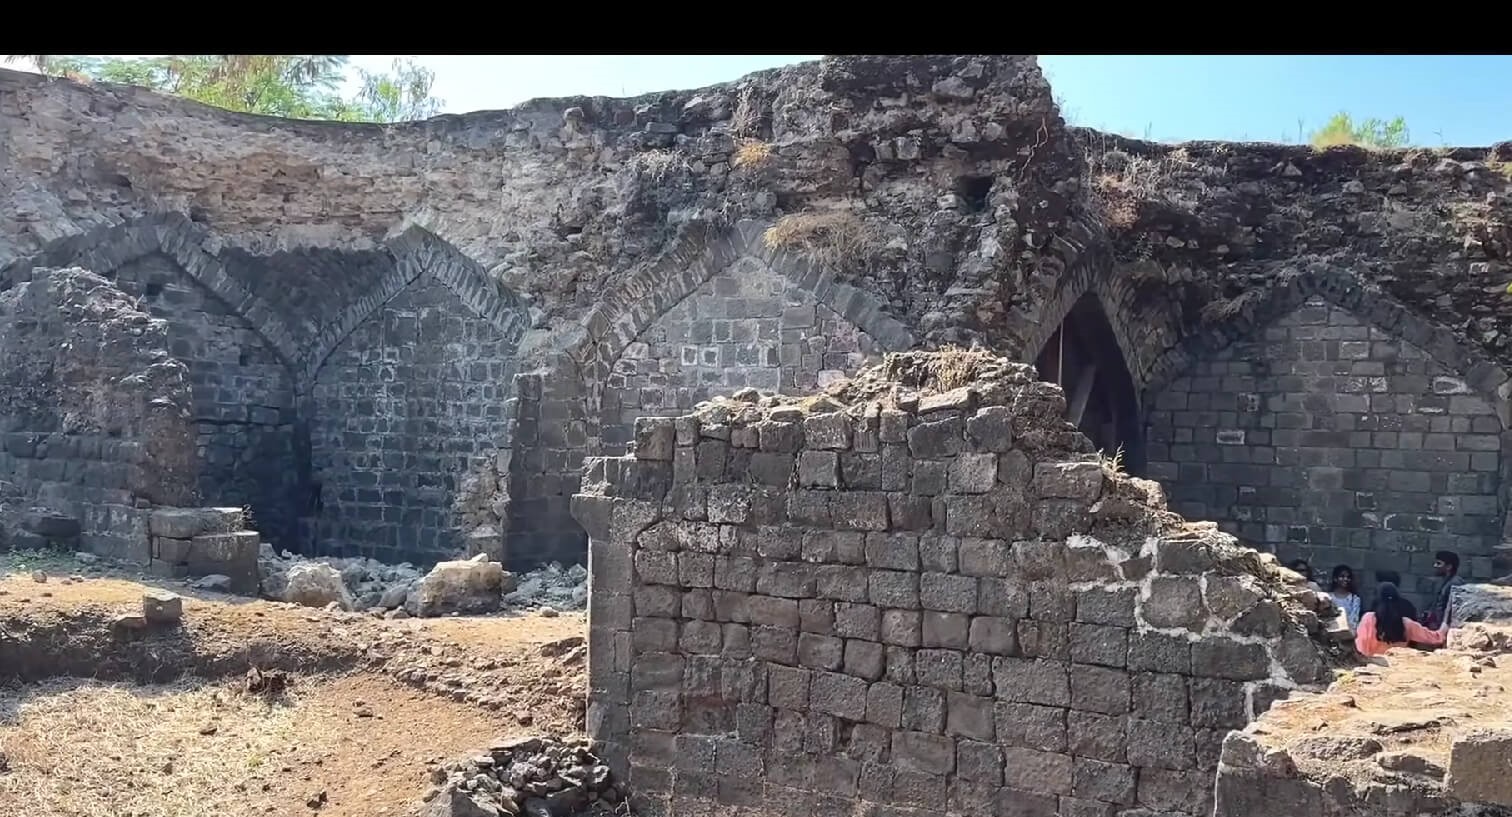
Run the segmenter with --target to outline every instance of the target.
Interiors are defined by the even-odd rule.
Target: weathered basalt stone
[[[602,601],[590,606],[590,672],[596,740],[630,746],[667,737],[696,746],[753,760],[738,773],[786,794],[763,804],[779,814],[811,814],[837,799],[922,815],[947,814],[955,796],[996,804],[1042,794],[1050,813],[1106,813],[1145,805],[1172,814],[1206,814],[1216,762],[1215,731],[1243,726],[1257,710],[1317,676],[1325,648],[1302,634],[1297,644],[1239,634],[1227,622],[1268,603],[1279,625],[1304,632],[1295,606],[1280,568],[1252,557],[1212,526],[1188,526],[1150,501],[1132,525],[1072,515],[1057,539],[1028,530],[1029,509],[1062,502],[1085,508],[1104,496],[1150,496],[1101,463],[1076,459],[1076,446],[1021,449],[1015,442],[1066,423],[1055,413],[1037,414],[1022,392],[1038,392],[1025,370],[984,353],[898,353],[825,391],[825,406],[808,414],[809,397],[705,402],[682,424],[707,429],[733,417],[733,432],[785,423],[803,427],[794,467],[761,485],[787,513],[782,525],[756,518],[752,478],[722,470],[688,475],[710,498],[707,520],[690,521],[666,501],[682,487],[654,496],[636,481],[639,453],[592,462],[578,499],[598,552],[621,554],[592,568],[594,598],[632,600],[633,617]],[[878,418],[878,445],[897,446],[912,482],[904,496],[927,498],[932,511],[917,525],[886,492],[844,486],[843,458],[871,417]],[[639,801],[653,809],[712,809],[731,804],[728,793],[636,775],[633,751],[629,767]],[[630,492],[644,499],[634,525],[601,525],[595,507]],[[988,417],[1014,428],[1011,444],[974,432],[963,416]],[[1021,478],[1003,482],[1002,460],[1022,457]],[[740,683],[747,661],[760,667],[765,686]],[[901,384],[915,396],[884,409]],[[868,785],[869,763],[890,783]],[[629,667],[630,686],[615,681]]]

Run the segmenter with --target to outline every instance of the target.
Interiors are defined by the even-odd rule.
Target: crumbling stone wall
[[[1266,559],[1208,526],[1190,526],[1163,510],[1158,486],[1112,472],[1065,421],[1062,391],[1034,380],[1029,369],[985,354],[899,354],[814,398],[713,402],[683,417],[640,420],[632,454],[591,460],[574,510],[590,534],[590,732],[634,789],[646,814],[697,813],[706,807],[759,806],[776,815],[850,812],[856,802],[923,815],[953,813],[1078,814],[1137,808],[1168,814],[1207,815],[1220,740],[1291,689],[1326,677],[1317,618]]]
[[[307,398],[325,360],[374,311],[438,260],[467,264],[520,294],[509,306],[529,327],[519,370],[537,372],[571,431],[510,452],[511,507],[522,515],[501,531],[511,552],[558,553],[582,537],[563,512],[583,453],[617,453],[637,414],[673,413],[740,380],[770,381],[769,368],[742,362],[702,385],[662,334],[721,320],[690,295],[737,264],[759,264],[787,281],[783,298],[814,295],[818,336],[864,352],[973,341],[1025,362],[1034,360],[1073,302],[1095,291],[1136,388],[1165,387],[1218,338],[1226,345],[1302,281],[1326,277],[1335,291],[1385,295],[1483,359],[1446,357],[1416,329],[1385,327],[1441,362],[1494,407],[1511,391],[1512,336],[1503,331],[1512,301],[1500,295],[1512,250],[1507,172],[1512,148],[1384,151],[1225,143],[1157,145],[1066,127],[1032,55],[844,55],[745,77],[728,85],[627,98],[540,99],[512,109],[387,126],[313,123],[240,115],[109,83],[83,84],[0,70],[0,200],[0,280],[11,265],[74,263],[103,273],[155,246],[248,322],[289,365],[296,395]],[[305,424],[322,422],[301,405],[293,435],[298,509],[314,508]],[[820,351],[783,359],[794,387],[831,368]],[[1495,549],[1496,573],[1512,571],[1512,550]],[[464,515],[486,528],[488,514],[474,501]],[[1138,439],[1125,448],[1132,468],[1144,465]],[[845,321],[825,326],[826,306]]]
[[[25,279],[0,292],[0,425],[5,437],[0,456],[0,478],[15,503],[36,506],[79,520],[81,544],[98,553],[144,563],[149,560],[145,508],[154,504],[192,505],[197,498],[196,432],[188,370],[169,351],[173,341],[165,321],[151,317],[108,280],[83,269],[27,269]]]
[[[321,366],[313,387],[312,451],[313,479],[318,487],[317,536],[321,551],[337,555],[361,555],[392,562],[445,560],[464,548],[463,515],[456,509],[459,491],[470,472],[495,468],[500,452],[509,448],[507,406],[515,371],[516,333],[466,305],[443,279],[427,274],[387,301],[343,340]]]
[[[1174,509],[1188,517],[1214,520],[1246,541],[1271,548],[1284,559],[1305,556],[1322,573],[1339,564],[1351,565],[1370,589],[1377,569],[1397,570],[1423,603],[1433,593],[1432,553],[1446,548],[1462,555],[1462,576],[1492,578],[1491,559],[1502,537],[1502,421],[1492,401],[1462,375],[1401,336],[1403,325],[1383,328],[1316,294],[1281,317],[1217,352],[1200,357],[1168,385],[1153,387],[1149,425],[1150,476],[1167,485]],[[1456,351],[1427,339],[1440,353]]]

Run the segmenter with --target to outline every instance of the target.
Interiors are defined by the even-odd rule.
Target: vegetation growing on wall
[[[77,55],[9,55],[5,62],[26,61],[45,74],[83,81],[102,81],[134,85],[235,111],[291,118],[359,122],[400,122],[427,118],[439,112],[442,102],[431,94],[435,74],[410,60],[395,60],[390,71],[376,73],[358,69],[359,90],[350,97],[342,96],[341,86],[347,75],[348,55],[173,55],[134,59]]]
[[[1406,147],[1409,143],[1409,130],[1403,117],[1399,116],[1389,121],[1372,118],[1356,122],[1348,112],[1339,112],[1310,136],[1311,145],[1320,149],[1334,146],[1349,145],[1371,148],[1389,149]]]

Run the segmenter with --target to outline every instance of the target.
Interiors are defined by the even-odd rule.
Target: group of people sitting
[[[1453,551],[1440,551],[1435,554],[1434,570],[1440,581],[1431,607],[1420,614],[1413,603],[1400,594],[1400,575],[1393,571],[1378,571],[1375,598],[1367,609],[1356,589],[1354,571],[1347,565],[1339,565],[1332,569],[1326,591],[1313,580],[1310,565],[1304,558],[1295,560],[1287,566],[1305,577],[1314,590],[1327,593],[1342,610],[1355,637],[1356,648],[1364,656],[1384,655],[1391,647],[1413,646],[1436,647],[1445,644],[1450,622],[1450,604],[1452,588],[1465,582],[1458,574],[1461,559]]]

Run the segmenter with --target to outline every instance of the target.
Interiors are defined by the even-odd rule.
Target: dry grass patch
[[[928,371],[925,382],[941,393],[970,385],[978,379],[979,374],[984,366],[992,364],[996,359],[992,354],[981,350],[971,350],[958,346],[942,346],[926,363]]]
[[[1201,316],[1204,323],[1210,324],[1223,322],[1243,313],[1247,309],[1259,303],[1265,296],[1265,292],[1258,289],[1251,289],[1233,298],[1209,301],[1201,310]]]
[[[634,173],[646,177],[657,183],[662,182],[669,176],[689,168],[688,160],[681,154],[673,150],[658,148],[635,154],[627,163]]]
[[[155,817],[200,817],[205,814],[247,814],[248,796],[229,785],[278,764],[277,756],[291,746],[300,730],[298,709],[240,693],[236,684],[141,687],[58,681],[30,688],[30,694],[0,698],[0,743],[10,770],[0,777],[0,812],[45,817],[53,815],[139,815]]]
[[[762,235],[767,248],[799,252],[821,266],[836,268],[864,263],[879,249],[880,241],[878,235],[855,214],[846,210],[790,214],[781,218]]]
[[[774,148],[770,143],[751,138],[744,138],[739,141],[732,157],[731,163],[734,168],[754,168],[762,165],[771,159],[774,154]]]

